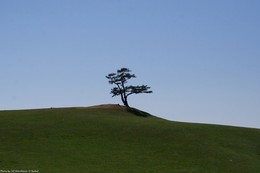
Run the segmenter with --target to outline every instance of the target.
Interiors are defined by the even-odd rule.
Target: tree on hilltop
[[[120,96],[123,103],[126,107],[130,107],[128,103],[128,96],[129,96],[133,94],[148,93],[153,93],[147,85],[135,85],[137,86],[129,85],[127,87],[126,83],[132,78],[136,78],[135,74],[131,74],[131,71],[127,68],[122,68],[120,69],[116,71],[118,72],[109,74],[105,77],[107,78],[109,83],[113,85],[116,85],[116,87],[112,88],[110,94],[112,94],[112,97],[116,96]]]

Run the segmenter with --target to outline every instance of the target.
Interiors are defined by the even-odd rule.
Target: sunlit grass
[[[63,109],[54,109],[11,111],[0,111],[0,170],[38,170],[41,172],[91,172],[127,172],[172,173],[176,172],[199,173],[243,173],[247,172],[254,173],[260,172],[260,129],[255,129],[210,125],[171,122],[154,117],[144,117],[136,116],[123,109],[109,108],[102,109],[98,108],[85,109],[83,108],[67,108]]]

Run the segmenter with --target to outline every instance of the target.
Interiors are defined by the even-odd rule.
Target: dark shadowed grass
[[[120,108],[97,108],[88,109],[80,108],[48,109],[38,110],[4,111],[0,111],[0,170],[38,170],[41,172],[88,172],[92,173],[107,172],[126,172],[173,173],[253,173],[260,172],[260,129],[255,129],[210,125],[171,122],[151,116],[145,117],[132,115],[132,113]]]

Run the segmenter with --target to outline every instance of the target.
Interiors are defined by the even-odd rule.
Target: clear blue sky
[[[138,78],[132,80],[131,84],[147,84],[152,87],[153,94],[134,95],[129,97],[129,104],[158,116],[171,120],[178,121],[220,124],[260,128],[260,0],[254,0],[139,0],[27,0],[0,0],[0,75],[1,79],[0,92],[0,110],[13,109],[77,106],[87,106],[108,103],[120,103],[120,98],[112,98],[109,93],[111,87],[104,76],[122,67],[129,67]]]

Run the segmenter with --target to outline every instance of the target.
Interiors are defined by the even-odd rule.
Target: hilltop
[[[260,172],[260,129],[255,129],[213,125],[173,122],[161,119],[154,116],[143,117],[134,115],[123,107],[118,105],[100,105],[83,108],[59,108],[30,110],[8,111],[0,111],[0,170],[39,170],[39,172],[83,172],[117,172],[124,173],[140,172],[159,173],[157,172],[170,173],[178,172],[187,173],[243,173],[248,172],[253,173]]]

